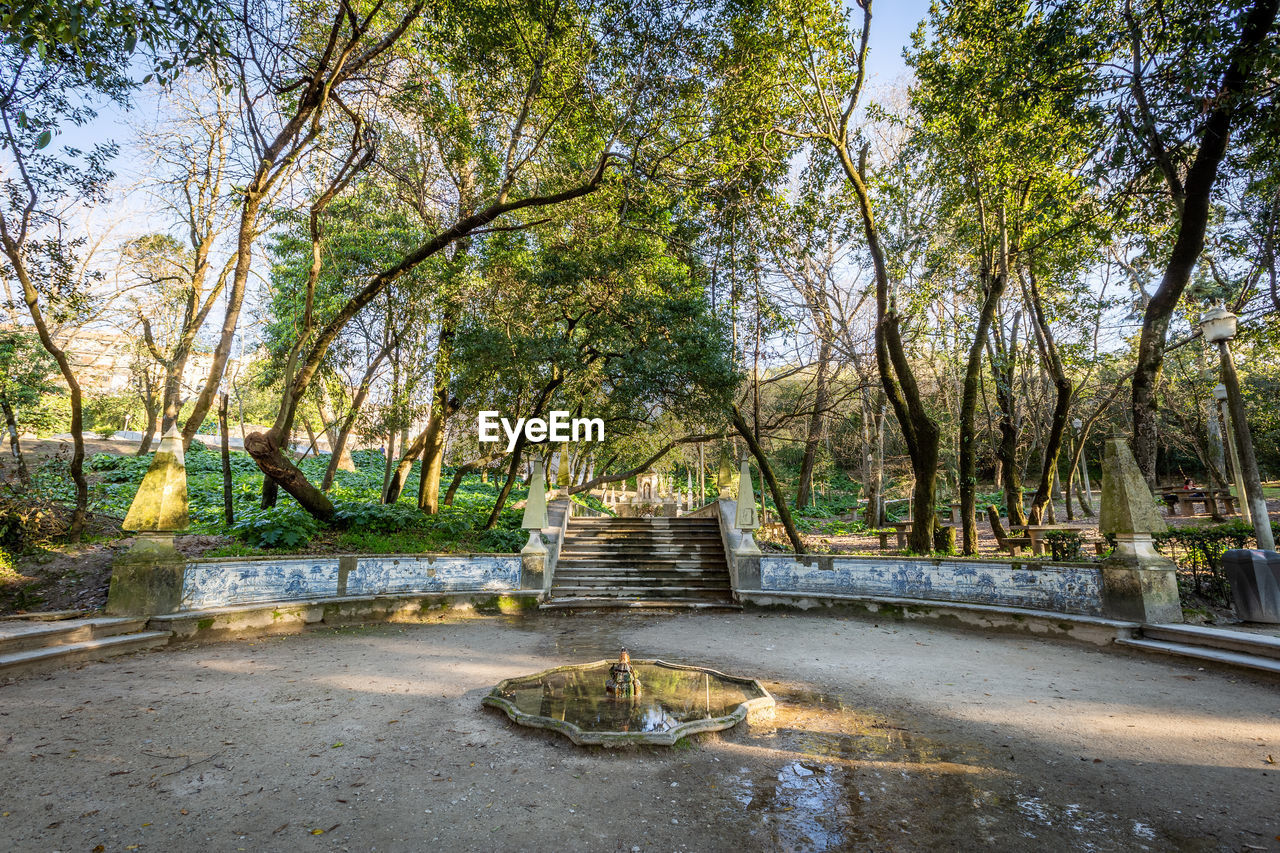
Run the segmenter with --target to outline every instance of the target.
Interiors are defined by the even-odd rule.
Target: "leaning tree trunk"
[[[309,482],[304,474],[284,456],[280,443],[280,434],[273,428],[263,432],[252,433],[244,438],[245,447],[264,474],[295,498],[308,513],[325,522],[332,522],[335,510],[333,504],[324,493]]]
[[[746,442],[767,484],[788,538],[797,554],[804,554],[804,544],[796,528],[784,494],[776,478],[766,455],[755,438],[752,430],[743,417],[739,408],[735,405],[732,411],[734,427]],[[761,499],[763,505],[763,495]]]

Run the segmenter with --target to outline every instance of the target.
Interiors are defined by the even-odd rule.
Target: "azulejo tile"
[[[294,600],[337,595],[339,574],[337,558],[300,558],[275,561],[250,561],[226,563],[197,563],[187,565],[184,572],[182,602],[183,609],[190,610],[221,606],[283,600]]]
[[[519,556],[445,555],[437,556],[361,557],[347,579],[347,595],[359,595],[425,591],[497,591],[515,589],[520,585],[521,560]]]
[[[876,595],[1015,606],[1085,615],[1101,614],[1100,572],[1091,566],[917,559],[830,558],[828,568],[819,568],[819,561],[783,556],[768,556],[761,558],[761,584],[762,590],[813,594]]]

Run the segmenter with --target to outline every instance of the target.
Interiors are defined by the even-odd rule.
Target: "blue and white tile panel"
[[[188,564],[184,571],[182,609],[189,610],[244,604],[313,599],[329,597],[417,592],[489,591],[498,592],[519,589],[522,562],[518,555],[423,555],[388,557],[360,557],[344,579],[338,557],[210,562]]]
[[[761,558],[761,590],[797,593],[886,596],[1011,606],[1083,615],[1101,615],[1101,580],[1099,570],[1091,566],[935,560],[812,557],[808,566],[793,557],[767,556]]]
[[[339,561],[337,557],[327,558],[309,558],[187,564],[183,574],[182,609],[195,610],[220,606],[337,596],[339,581]]]
[[[482,591],[502,591],[520,588],[521,557],[517,556],[446,555],[431,557],[359,557],[356,568],[347,576],[346,595],[367,595],[407,592]]]

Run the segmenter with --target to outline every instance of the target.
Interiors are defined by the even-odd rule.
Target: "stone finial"
[[[540,463],[534,465],[522,521],[522,528],[529,531],[529,540],[521,551],[521,555],[544,555],[549,552],[541,537],[541,530],[549,525],[547,507],[545,479],[543,467]]]
[[[716,481],[720,499],[732,499],[734,495],[733,470],[732,462],[727,448],[722,446],[719,457]]]
[[[186,530],[189,524],[187,485],[182,437],[174,424],[163,437],[122,525],[124,531],[144,533],[170,533]]]
[[[1153,497],[1127,443],[1122,438],[1114,437],[1106,441],[1103,465],[1103,478],[1099,525],[1101,534],[1148,534],[1165,531],[1168,525],[1159,514]]]
[[[548,526],[548,518],[545,481],[543,467],[539,464],[534,466],[522,520],[522,529],[540,530]]]
[[[755,505],[755,499],[748,459],[744,456],[741,462],[735,519],[735,528],[742,530],[753,530],[759,528],[760,524]]]

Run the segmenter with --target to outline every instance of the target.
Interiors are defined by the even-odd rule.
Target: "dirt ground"
[[[17,851],[450,850],[614,851],[898,850],[1280,850],[1280,702],[1277,682],[1154,658],[1027,638],[817,615],[743,613],[657,616],[583,614],[454,619],[426,625],[385,625],[162,650],[0,686],[0,849]],[[669,749],[612,751],[576,747],[555,734],[518,728],[479,701],[498,680],[560,664],[612,657],[624,643],[635,655],[696,663],[761,678],[780,701],[775,720]]]

